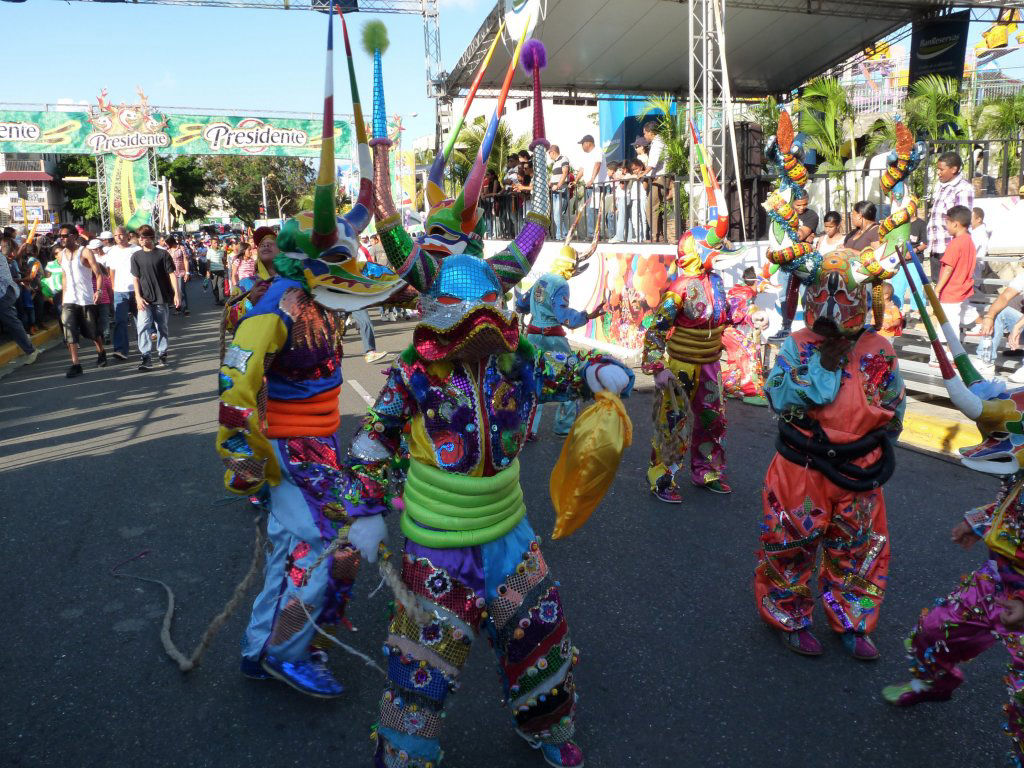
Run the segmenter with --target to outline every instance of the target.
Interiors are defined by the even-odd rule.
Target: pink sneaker
[[[678,488],[674,486],[669,486],[660,490],[652,490],[652,492],[659,501],[670,504],[681,504],[683,500]]]
[[[858,660],[869,661],[877,660],[880,654],[877,648],[867,634],[845,633],[842,636],[843,645],[852,657]]]
[[[810,629],[803,629],[792,632],[784,631],[780,633],[782,639],[786,647],[790,650],[801,655],[810,656],[818,656],[822,654],[824,649],[820,642],[811,631]]]
[[[907,683],[886,686],[882,691],[882,697],[888,703],[894,706],[911,706],[919,703],[933,701],[946,701],[951,698],[952,692],[948,690],[937,690],[933,688],[933,684],[922,681],[912,681]],[[915,690],[916,686],[921,690]]]
[[[529,735],[517,730],[516,732],[534,749],[540,750],[545,763],[553,768],[583,768],[584,760],[582,750],[575,742],[571,740],[557,744],[542,742],[533,738]]]

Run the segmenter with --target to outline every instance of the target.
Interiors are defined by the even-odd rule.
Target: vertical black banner
[[[922,77],[931,74],[954,78],[958,85],[962,79],[969,32],[970,12],[966,10],[914,23],[913,28],[909,67],[909,85]]]

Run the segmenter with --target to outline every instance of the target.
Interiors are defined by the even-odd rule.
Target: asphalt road
[[[146,548],[151,554],[123,570],[168,581],[178,600],[172,635],[188,653],[249,566],[253,517],[242,502],[225,503],[215,446],[217,322],[209,297],[196,291],[192,302],[209,308],[171,321],[171,367],[141,374],[129,363],[95,370],[93,351],[84,351],[85,376],[67,380],[67,353],[58,347],[0,382],[0,547],[6,582],[0,646],[0,759],[12,766],[369,766],[369,735],[382,682],[378,672],[339,652],[331,660],[348,693],[331,703],[308,699],[275,682],[252,682],[238,674],[238,645],[248,606],[231,617],[194,673],[183,676],[163,653],[157,636],[166,601],[156,585],[112,578],[110,568]],[[897,473],[886,487],[893,552],[889,589],[876,638],[883,658],[873,665],[852,661],[821,624],[827,655],[811,660],[788,653],[755,614],[752,587],[763,472],[773,452],[774,425],[766,410],[730,402],[728,448],[733,494],[724,498],[688,487],[682,507],[659,506],[647,492],[644,477],[650,433],[651,393],[640,391],[628,402],[636,433],[614,486],[589,523],[569,540],[545,543],[545,554],[562,587],[574,640],[581,649],[579,739],[591,768],[627,766],[784,766],[866,768],[882,765],[984,768],[1001,765],[1010,740],[1001,732],[1005,654],[998,645],[968,668],[968,681],[951,702],[895,711],[880,700],[881,686],[907,677],[901,642],[921,610],[983,560],[983,550],[963,554],[948,541],[959,512],[994,496],[996,481],[943,461],[898,448]],[[446,766],[499,768],[542,764],[511,730],[486,642],[475,647],[446,722]],[[527,446],[523,459],[524,488],[533,525],[546,539],[553,523],[546,482],[560,446],[550,433],[550,408],[541,442]],[[376,656],[385,632],[386,590],[369,598],[379,579],[366,568],[349,615],[359,631],[343,639]],[[349,333],[342,400],[342,434],[350,434],[365,403],[356,386],[374,395],[385,367],[365,365],[356,335]],[[378,325],[378,347],[395,353],[409,342],[409,325]]]

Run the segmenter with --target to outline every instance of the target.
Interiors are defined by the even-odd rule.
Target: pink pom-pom
[[[524,71],[528,74],[532,74],[535,69],[543,69],[546,65],[546,50],[542,42],[535,39],[531,39],[523,45],[521,53],[521,60]]]

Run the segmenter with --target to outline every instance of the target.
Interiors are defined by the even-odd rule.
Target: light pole
[[[267,203],[266,182],[266,176],[261,176],[262,205],[263,211],[263,217],[267,219],[268,213]],[[279,210],[279,220],[280,218],[280,208]]]

